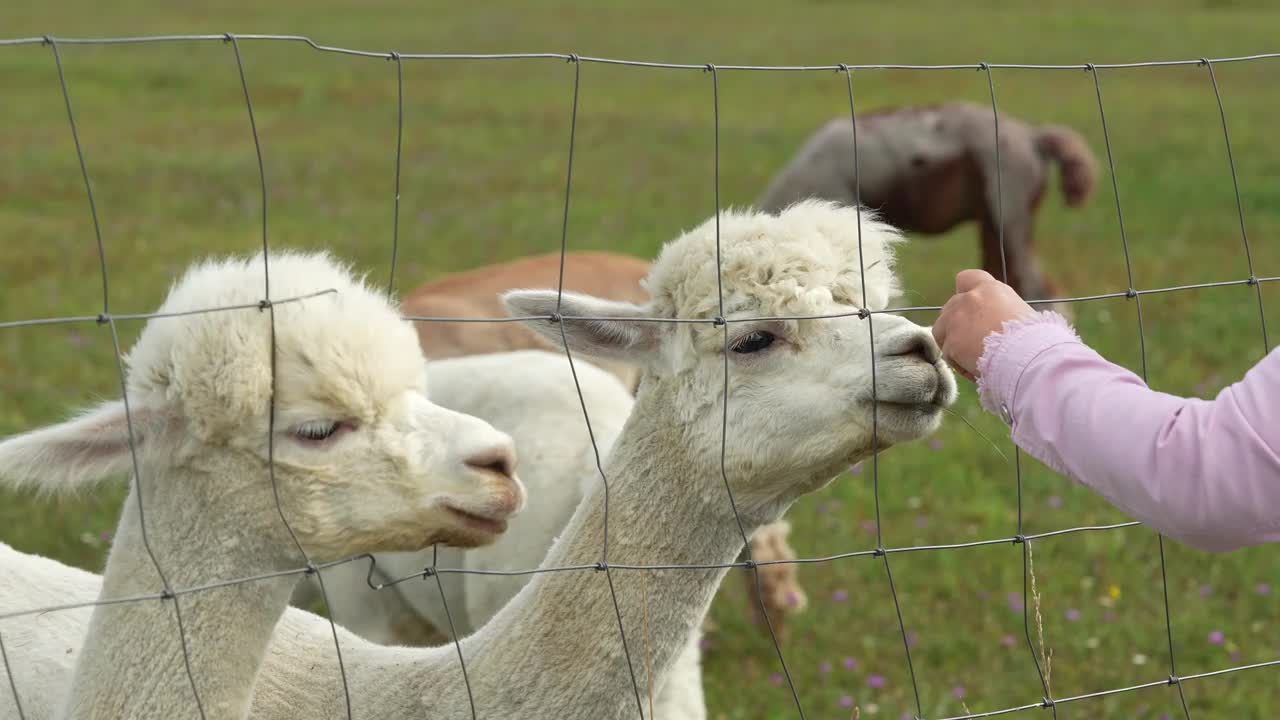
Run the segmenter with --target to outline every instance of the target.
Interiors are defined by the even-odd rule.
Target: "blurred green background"
[[[1148,2],[685,2],[281,2],[270,3],[8,3],[0,9],[0,36],[106,36],[178,33],[289,33],[344,47],[401,52],[566,52],[633,59],[722,64],[947,63],[1097,63],[1229,56],[1280,50],[1280,8],[1259,0]],[[259,248],[261,212],[257,162],[232,48],[216,42],[60,47],[103,229],[113,313],[150,312],[186,263],[208,254]],[[401,291],[450,271],[559,248],[574,66],[553,60],[406,63],[400,247],[395,284]],[[265,158],[272,246],[331,249],[381,279],[390,271],[396,127],[396,65],[386,60],[320,54],[301,44],[243,41],[242,49]],[[1136,287],[1147,289],[1248,277],[1219,114],[1205,67],[1103,70],[1101,78]],[[714,212],[711,79],[703,72],[588,65],[583,66],[568,246],[653,255],[661,243]],[[0,321],[99,313],[102,289],[93,229],[51,50],[37,45],[0,49]],[[925,717],[939,717],[1035,703],[1043,694],[1023,632],[1021,547],[1012,544],[890,556]],[[1063,697],[1166,679],[1169,663],[1156,535],[1138,528],[1052,537],[1032,544],[1045,652],[1052,652],[1051,693]],[[882,560],[857,558],[801,568],[812,607],[795,618],[782,648],[809,717],[904,717],[916,711],[912,685]],[[1009,537],[1016,532],[1018,502],[1012,448],[1000,423],[982,413],[968,385],[956,410],[997,442],[1008,459],[954,417],[933,439],[887,453],[879,466],[884,542],[891,547]],[[1091,75],[1082,71],[999,70],[994,77],[1000,109],[1028,121],[1066,123],[1085,133],[1104,168],[1097,193],[1083,210],[1064,209],[1054,180],[1037,224],[1043,265],[1075,295],[1123,291],[1128,282]],[[1179,675],[1277,659],[1280,654],[1280,556],[1265,547],[1215,557],[1166,542],[1167,582]],[[748,205],[813,128],[848,109],[844,76],[837,73],[750,73],[720,73],[721,194],[726,205]],[[1208,397],[1240,376],[1264,352],[1255,289],[1231,286],[1147,296],[1141,299],[1150,382],[1159,390]],[[89,323],[0,329],[0,435],[29,429],[119,391],[108,329]],[[1278,59],[1218,65],[1257,276],[1280,276],[1280,153],[1274,148]],[[796,717],[768,636],[750,623],[736,571],[713,610],[719,626],[705,657],[707,697],[712,718]],[[71,501],[0,493],[0,541],[99,571],[123,490],[111,486]],[[871,472],[867,468],[794,507],[792,540],[802,557],[869,549],[875,544]],[[1021,463],[1025,533],[1123,521],[1127,517],[1023,455]],[[986,76],[978,71],[855,72],[860,109],[988,97]],[[944,302],[955,271],[978,264],[976,230],[967,225],[947,236],[915,239],[901,255],[909,305]],[[1280,670],[1267,668],[1190,681],[1184,687],[1193,717],[1269,717],[1280,709]],[[1079,332],[1105,355],[1135,370],[1141,366],[1135,301],[1118,299],[1076,305]],[[1161,687],[1062,705],[1058,718],[1182,716],[1175,688]],[[1280,334],[1280,283],[1262,287],[1272,338]],[[125,323],[121,342],[131,343],[141,323]]]

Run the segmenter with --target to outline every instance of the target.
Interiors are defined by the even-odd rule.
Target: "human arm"
[[[1272,351],[1238,382],[1222,390],[1214,400],[1189,399],[1154,391],[1132,372],[1107,361],[1081,341],[1059,314],[1028,312],[1010,289],[987,277],[970,276],[934,326],[945,354],[978,380],[982,405],[1011,424],[1014,443],[1053,469],[1088,486],[1133,517],[1174,538],[1201,549],[1219,551],[1280,540],[1280,350]]]

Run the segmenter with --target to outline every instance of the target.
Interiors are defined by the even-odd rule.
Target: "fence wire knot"
[[[599,561],[593,566],[596,571],[601,572],[606,572],[609,568],[608,563],[604,561]]]
[[[423,579],[432,577],[437,574],[437,569],[433,566],[429,566],[424,568],[422,575]]]

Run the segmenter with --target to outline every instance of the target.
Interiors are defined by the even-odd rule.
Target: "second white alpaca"
[[[417,549],[435,542],[473,546],[493,541],[523,501],[510,439],[483,421],[432,404],[426,397],[424,362],[415,334],[383,296],[323,255],[280,254],[269,257],[272,297],[278,299],[330,292],[259,309],[265,281],[263,257],[208,262],[194,267],[176,284],[127,357],[127,396],[70,421],[0,441],[0,479],[49,491],[72,488],[119,474],[134,474],[106,566],[99,602],[159,593],[166,584],[175,591],[300,568],[305,561],[298,542],[314,561],[335,560],[362,552]],[[168,598],[98,605],[93,610],[83,648],[60,659],[76,663],[63,715],[74,718],[185,718],[242,718],[271,632],[301,574],[282,574]],[[19,668],[29,661],[17,645],[8,657]],[[18,589],[5,585],[0,592],[10,597]]]

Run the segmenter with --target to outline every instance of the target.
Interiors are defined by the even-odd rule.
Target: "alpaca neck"
[[[668,669],[696,632],[727,569],[642,571],[615,569],[610,574],[593,570],[538,574],[497,616],[461,646],[480,715],[517,708],[530,717],[553,717],[575,707],[574,717],[610,718],[635,711],[636,695],[619,631],[619,615],[643,707],[648,712],[647,688],[660,686]],[[661,426],[657,416],[642,401],[631,415],[605,470],[608,481],[608,564],[613,565],[682,565],[731,563],[745,543],[715,466],[695,465],[684,451],[685,443],[676,430]],[[601,484],[582,502],[543,563],[544,568],[600,563],[604,546],[605,492]],[[743,518],[747,534],[773,517]],[[437,672],[427,682],[440,683]],[[653,677],[645,675],[646,661]]]
[[[579,570],[539,573],[481,629],[460,643],[477,717],[520,717],[609,718],[634,715],[636,699],[619,634],[620,615],[636,680],[647,716],[649,676],[644,673],[647,659],[655,691],[695,634],[727,570],[614,570]],[[608,564],[613,565],[715,565],[732,563],[744,543],[715,464],[694,464],[678,431],[662,425],[656,393],[642,392],[604,469],[608,482]],[[254,718],[342,716],[345,708],[344,686],[350,689],[354,716],[389,719],[427,717],[464,719],[472,716],[455,645],[432,648],[380,647],[338,629],[345,677],[339,675],[333,637],[326,621],[291,611],[274,636],[266,669],[254,694]],[[580,504],[540,567],[591,566],[602,560],[606,495],[599,484]],[[783,508],[779,501],[760,508],[739,498],[746,535],[777,518]]]
[[[288,576],[179,595],[174,599],[151,599],[95,607],[63,715],[70,718],[135,717],[199,718],[191,676],[207,720],[245,716],[253,684],[273,628],[287,604],[297,576]],[[200,486],[170,474],[144,487],[146,542],[141,529],[136,484],[127,497],[106,566],[100,600],[157,594],[165,587],[155,569],[158,563],[171,589],[178,590],[299,566],[302,560],[291,562],[250,527],[237,524],[244,498],[204,497],[191,490]],[[176,611],[180,611],[183,631],[180,635]],[[185,638],[187,662],[182,654]]]

